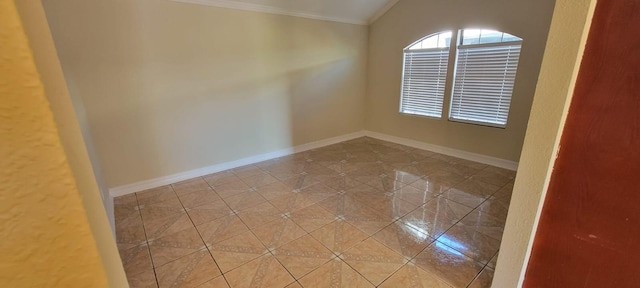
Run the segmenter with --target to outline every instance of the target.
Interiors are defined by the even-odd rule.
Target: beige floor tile
[[[314,177],[303,171],[302,173],[294,175],[294,176],[281,180],[284,184],[289,186],[294,189],[300,190],[319,183],[330,179],[329,177],[321,180]]]
[[[335,257],[335,255],[319,242],[309,235],[306,235],[284,245],[272,251],[272,252],[289,272],[297,279],[302,277]]]
[[[160,288],[167,287],[196,287],[212,279],[221,275],[220,271],[207,250],[201,250],[201,251],[191,254],[156,268],[156,275],[158,282]]]
[[[130,288],[156,288],[158,287],[154,271],[153,269],[147,269],[135,274],[127,274],[127,278]]]
[[[171,185],[176,193],[179,197],[189,193],[206,190],[211,190],[211,188],[207,182],[199,177],[197,178],[175,183]]]
[[[451,189],[441,194],[441,197],[445,198],[472,208],[476,207],[481,204],[488,199],[487,196],[478,195],[478,194],[469,193],[454,189]]]
[[[244,179],[245,178],[253,176],[258,175],[264,172],[263,170],[258,167],[254,165],[247,165],[245,166],[239,167],[231,170],[235,175],[239,177]]]
[[[425,234],[414,229],[401,222],[395,222],[373,235],[372,237],[392,250],[405,257],[410,259],[414,257],[428,246],[434,240]]]
[[[474,209],[471,207],[467,206],[446,198],[442,196],[440,196],[428,202],[423,206],[427,209],[434,212],[439,215],[444,215],[450,219],[457,220],[461,219]]]
[[[137,206],[138,204],[137,199],[135,194],[130,194],[128,195],[121,196],[117,197],[114,197],[114,206]]]
[[[322,183],[328,187],[335,190],[339,192],[343,192],[351,188],[353,188],[362,184],[354,179],[350,177],[346,176],[346,174],[341,174],[343,175],[340,175],[324,181]]]
[[[321,287],[424,287],[489,287],[495,265],[513,188],[515,172],[475,162],[366,137],[344,142],[115,198],[114,203],[117,243],[128,279],[133,287],[197,287]]]
[[[252,207],[252,208],[238,213],[238,217],[240,217],[245,224],[251,229],[253,229],[261,227],[265,224],[282,218],[283,214],[282,212],[270,203],[266,201],[262,203]]]
[[[146,205],[158,202],[162,202],[170,200],[174,200],[178,198],[174,191],[170,185],[160,187],[139,192],[136,193],[137,198],[139,205]]]
[[[193,228],[194,226],[188,215],[184,210],[180,210],[157,208],[145,208],[142,210],[143,220],[146,235],[149,240],[156,239],[189,228]]]
[[[476,277],[468,287],[469,288],[491,288],[492,280],[493,280],[494,270],[490,268],[484,268],[480,274]]]
[[[238,177],[230,171],[221,171],[223,172],[219,172],[201,177],[212,187],[232,182],[240,181],[240,178]]]
[[[444,214],[431,211],[424,206],[423,205],[400,219],[399,221],[416,230],[434,239],[438,237],[444,233],[458,221],[450,218]]]
[[[250,209],[255,206],[262,203],[267,201],[261,195],[254,191],[247,191],[224,199],[228,206],[234,210],[241,211]]]
[[[243,178],[242,179],[243,182],[249,186],[253,188],[255,188],[263,186],[274,183],[279,181],[278,179],[265,172],[261,172],[261,173]]]
[[[300,209],[305,208],[312,205],[318,203],[317,199],[308,196],[308,195],[300,193],[300,191],[296,191],[293,195],[287,195],[274,198],[268,201],[284,213],[290,213]]]
[[[356,227],[365,233],[370,236],[381,230],[385,227],[392,223],[392,220],[388,220],[379,218],[375,218],[363,217],[365,218],[357,217],[345,216],[345,221],[350,224]]]
[[[168,209],[177,210],[183,210],[184,207],[178,197],[176,197],[165,201],[155,202],[145,204],[138,206],[141,211],[148,208]]]
[[[467,176],[450,171],[444,170],[447,168],[435,171],[427,174],[423,179],[427,179],[448,185],[454,186],[467,180]]]
[[[188,193],[179,195],[179,198],[184,208],[191,208],[195,207],[200,206],[207,203],[218,201],[221,199],[216,192],[211,189],[206,190],[202,190]]]
[[[488,167],[488,165],[481,163],[463,159],[457,158],[459,159],[455,159],[454,163],[457,164],[466,166],[479,171]]]
[[[272,221],[252,230],[252,231],[256,236],[267,248],[272,249],[279,247],[292,241],[308,233],[292,220],[282,216],[279,220]]]
[[[468,177],[477,173],[479,170],[469,166],[455,163],[454,164],[443,169],[443,170],[456,173],[463,176]]]
[[[154,266],[158,267],[177,259],[204,249],[205,246],[198,232],[195,228],[189,228],[178,232],[155,239],[149,243],[150,251]]]
[[[508,213],[510,203],[496,198],[495,197],[491,197],[481,204],[477,209],[483,212],[505,221]]]
[[[176,199],[161,202],[157,202],[152,204],[143,205],[139,206],[140,213],[144,221],[146,221],[165,218],[169,216],[173,215],[177,213],[184,213],[185,211],[178,198],[174,198]]]
[[[249,229],[242,221],[237,215],[231,215],[221,218],[196,226],[196,228],[202,237],[206,245],[213,245],[221,241],[225,240],[242,233],[249,231]]]
[[[501,202],[501,204],[508,207],[510,204],[512,195],[510,189],[502,187],[498,192],[497,192],[489,198],[489,199],[493,201],[497,201]]]
[[[335,259],[324,264],[315,270],[305,276],[298,281],[303,287],[308,288],[337,287],[374,287],[370,282],[340,259]]]
[[[373,210],[374,209],[386,219],[388,220],[395,221],[403,217],[412,212],[423,205],[422,203],[414,203],[402,200],[389,198],[384,201],[377,203],[377,206],[372,206]]]
[[[416,266],[445,281],[454,287],[466,287],[482,269],[483,265],[479,263],[450,247],[439,242],[435,242],[415,257],[413,262]]]
[[[213,185],[213,188],[220,197],[224,199],[238,195],[248,191],[252,189],[239,178],[235,180],[216,185]]]
[[[278,181],[278,182],[271,183],[266,185],[262,186],[256,188],[257,192],[265,198],[265,199],[270,200],[283,196],[284,197],[291,197],[294,193],[292,188]]]
[[[199,225],[208,222],[216,220],[233,214],[232,211],[224,201],[219,200],[217,201],[211,202],[191,208],[187,209],[187,212],[192,221],[195,225]]]
[[[356,245],[340,255],[340,259],[344,260],[348,264],[366,278],[370,282],[377,286],[407,262],[405,258],[379,242],[372,238],[369,238]]]
[[[269,254],[267,254],[225,274],[225,277],[232,288],[239,287],[263,287],[267,288],[274,287],[284,287],[295,282],[295,281],[287,271],[274,257]]]
[[[229,287],[224,277],[223,276],[219,276],[206,282],[196,287],[199,288],[229,288]]]
[[[461,220],[460,223],[464,225],[469,226],[481,233],[491,237],[497,240],[502,240],[502,235],[504,230],[505,220],[492,216],[485,212],[478,209],[475,209]]]
[[[408,185],[418,189],[421,191],[428,192],[435,195],[438,195],[450,189],[453,185],[446,184],[433,179],[424,177]]]
[[[452,286],[435,276],[417,267],[412,263],[408,263],[377,287],[389,288],[404,287],[413,287],[417,288],[421,287],[426,288],[448,288]]]
[[[482,264],[487,264],[496,253],[500,246],[500,241],[480,233],[469,226],[459,224],[454,226],[436,240],[458,251]]]
[[[223,273],[227,272],[269,252],[267,250],[264,246],[250,231],[246,232],[235,236],[229,239],[219,242],[215,245],[209,246],[209,250]]]
[[[134,210],[135,211],[127,211],[131,213],[126,213],[126,219],[124,215],[117,219],[116,220],[116,242],[119,243],[136,244],[140,244],[145,243],[146,239],[143,222],[139,212]]]
[[[437,154],[433,156],[422,160],[415,164],[415,167],[419,169],[420,172],[426,175],[428,175],[437,171],[439,171],[448,167],[452,165],[452,163],[450,163],[444,160],[440,159],[437,158],[438,154]]]
[[[393,195],[392,194],[392,199],[397,199],[416,204],[423,204],[433,199],[440,194],[429,191],[425,189],[419,189],[412,186],[405,186],[395,191]]]
[[[127,275],[136,275],[154,269],[152,264],[148,246],[147,244],[138,245],[134,246],[129,244],[118,244],[119,253],[122,261],[123,266]]]
[[[286,286],[286,288],[303,288],[303,286],[301,286],[298,282],[294,282]]]
[[[332,222],[336,219],[336,216],[320,206],[320,205],[315,204],[290,213],[289,218],[292,220],[306,231],[311,232]]]
[[[396,164],[398,163],[391,164],[391,168],[385,170],[385,174],[389,177],[394,179],[395,181],[404,183],[408,185],[416,181],[421,179],[425,175],[412,163],[408,165],[402,164]]]
[[[348,249],[361,242],[370,236],[354,226],[349,224],[345,221],[337,220],[322,227],[312,232],[310,235],[320,242],[331,251],[337,255],[342,253]]]
[[[302,163],[279,163],[271,167],[267,168],[267,172],[271,175],[282,181],[296,177],[300,176],[300,173],[304,173],[306,161]]]
[[[451,190],[466,194],[474,194],[479,196],[479,198],[487,198],[495,193],[500,189],[502,185],[496,185],[489,183],[483,181],[473,177],[472,177],[467,180],[459,184],[454,186]]]
[[[516,175],[516,171],[506,169],[493,166],[488,166],[483,170],[485,171],[498,174],[509,178],[514,179]]]
[[[397,181],[385,174],[381,174],[381,176],[352,176],[355,180],[367,185],[384,192],[393,192],[407,185],[407,184]]]
[[[473,175],[470,179],[478,180],[484,182],[498,186],[503,186],[514,179],[512,176],[506,176],[494,171],[488,167],[484,169]]]

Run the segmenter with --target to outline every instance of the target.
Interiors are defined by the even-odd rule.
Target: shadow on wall
[[[84,104],[94,144],[103,169],[107,185],[113,187],[187,171],[358,131],[363,128],[363,111],[367,42],[367,27],[165,1],[105,1],[88,3],[80,0],[45,1],[45,6],[63,68],[72,93],[81,98]]]

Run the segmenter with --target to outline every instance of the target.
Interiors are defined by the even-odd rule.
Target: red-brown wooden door
[[[640,287],[640,0],[600,0],[597,5],[566,124],[562,137],[559,156],[556,161],[525,278],[524,287]]]

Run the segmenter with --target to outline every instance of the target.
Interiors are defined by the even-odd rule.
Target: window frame
[[[511,115],[513,96],[518,77],[522,47],[524,39],[515,35],[503,31],[484,28],[465,28],[463,29],[455,29],[445,30],[427,35],[412,43],[403,49],[403,62],[401,82],[401,89],[399,113],[405,115],[423,117],[440,120],[444,118],[444,113],[447,114],[447,121],[451,122],[475,125],[495,128],[506,129]],[[496,47],[497,46],[512,46],[515,44],[519,45],[518,59],[514,73],[509,103],[504,124],[498,124],[487,121],[477,121],[452,117],[451,113],[453,108],[456,80],[460,55],[460,48]],[[405,95],[405,80],[407,70],[406,63],[407,52],[412,51],[432,51],[438,48],[409,49],[412,47],[431,37],[440,35],[445,33],[451,33],[451,37],[450,42],[447,47],[439,48],[445,50],[449,51],[448,62],[446,66],[442,99],[441,103],[440,116],[436,116],[404,112],[403,106]],[[463,35],[465,30],[482,30],[489,30],[504,34],[500,37],[500,42],[478,43],[463,45]],[[518,40],[510,40],[504,41],[508,34],[509,39],[514,38]],[[478,42],[482,41],[481,33]],[[504,71],[509,71],[507,66]]]
[[[485,43],[471,44],[463,44],[464,39],[463,38],[464,34],[463,31],[471,28],[458,30],[458,35],[454,53],[455,53],[455,61],[453,75],[451,78],[451,89],[449,97],[450,101],[448,109],[448,121],[476,125],[497,128],[506,129],[506,127],[509,122],[508,120],[511,113],[511,105],[513,98],[513,91],[515,87],[517,78],[520,55],[523,43],[523,39],[515,35],[500,31],[497,32],[508,34],[521,40],[517,40]],[[511,84],[513,86],[509,100],[509,105],[507,109],[507,114],[504,124],[497,123],[486,121],[479,121],[466,119],[456,118],[452,116],[456,86],[457,74],[459,73],[458,64],[460,60],[460,54],[461,48],[482,48],[514,46],[515,45],[519,45],[518,60],[516,63],[513,80]],[[505,69],[505,73],[509,70]]]
[[[456,35],[454,30],[445,30],[439,32],[433,33],[421,38],[407,46],[403,50],[403,64],[401,82],[401,88],[399,108],[399,113],[407,115],[430,118],[433,119],[442,119],[445,112],[445,103],[447,96],[447,89],[449,74],[449,70],[451,55],[451,48],[456,42]],[[447,52],[442,88],[442,95],[438,96],[441,98],[439,115],[432,115],[425,113],[415,113],[405,112],[405,101],[409,101],[411,99],[405,99],[405,94],[407,71],[407,54],[425,52],[430,52],[433,51],[445,51]],[[441,34],[451,33],[449,44],[448,42],[445,47],[424,48],[416,49],[410,49],[413,47],[432,37],[440,37]]]

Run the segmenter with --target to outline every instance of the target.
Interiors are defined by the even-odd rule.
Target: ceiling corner
[[[385,14],[387,12],[401,0],[393,0],[391,1],[390,1],[378,10],[373,16],[369,18],[368,22],[368,26],[372,24]]]

